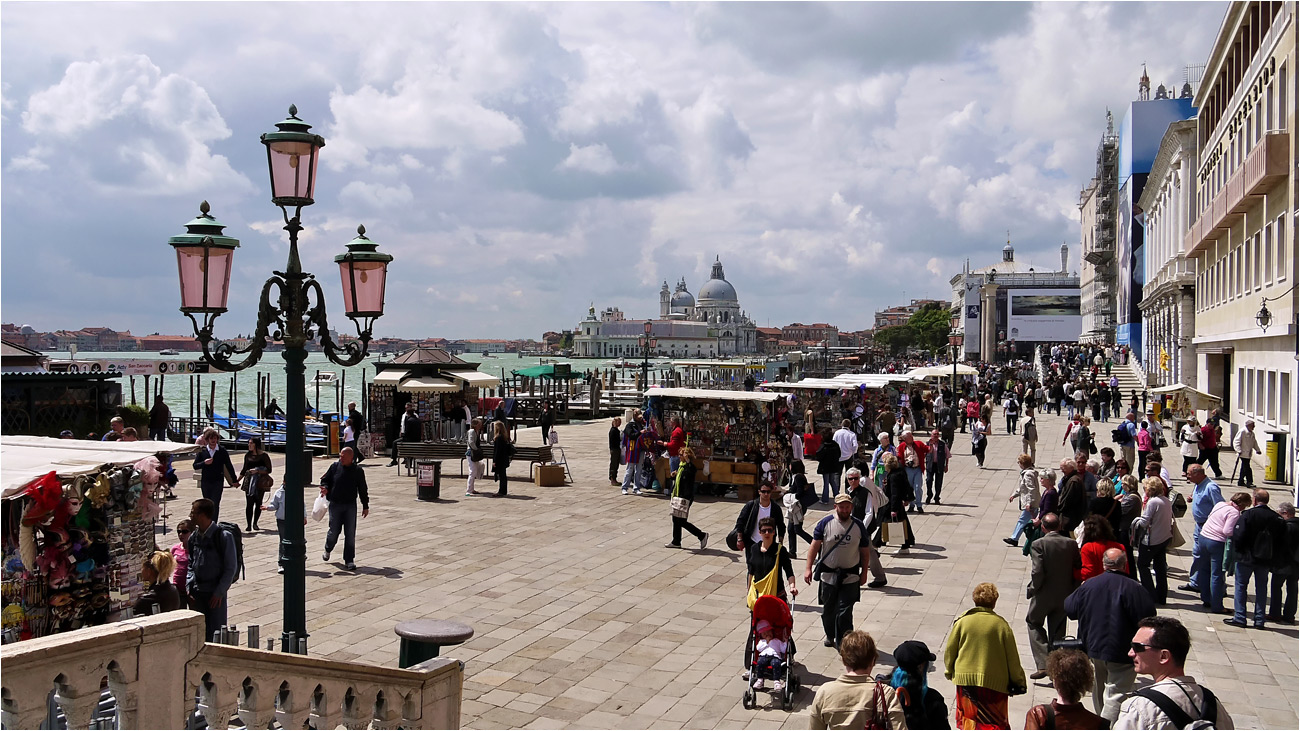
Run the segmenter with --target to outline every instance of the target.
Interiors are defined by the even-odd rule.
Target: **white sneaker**
[[[760,677],[754,681],[752,686],[754,690],[758,691],[762,691],[766,690],[766,686],[765,679]]]
[[[330,561],[330,551],[327,550],[322,553],[322,560],[326,562]]]
[[[633,494],[638,496],[642,494],[642,492],[640,488],[634,488],[633,493]]]
[[[778,694],[784,691],[785,685],[782,680],[775,680],[773,686],[773,692]]]
[[[625,488],[621,489],[621,494],[625,496],[629,494],[629,491]]]

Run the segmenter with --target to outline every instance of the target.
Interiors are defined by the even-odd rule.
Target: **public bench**
[[[466,448],[465,442],[414,442],[397,444],[398,473],[405,467],[407,476],[412,475],[414,461],[423,459],[456,460],[459,464],[460,476],[466,476],[464,461]],[[551,446],[523,446],[517,445],[512,462],[525,462],[529,464],[528,474],[532,475],[532,464],[544,464],[552,462],[552,450]],[[484,443],[482,449],[485,461],[491,462],[495,448],[489,443]]]

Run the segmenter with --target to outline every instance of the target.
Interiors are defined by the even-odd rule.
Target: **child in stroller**
[[[795,655],[795,645],[792,635],[792,615],[789,607],[781,598],[771,595],[761,595],[756,599],[751,616],[751,631],[749,640],[750,674],[751,683],[746,687],[743,698],[743,706],[748,709],[755,708],[757,691],[766,691],[766,678],[774,679],[773,691],[779,698],[783,708],[788,711],[792,709],[794,698],[800,687],[800,680],[793,670]]]

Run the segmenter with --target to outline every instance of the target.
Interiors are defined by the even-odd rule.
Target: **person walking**
[[[1254,488],[1253,471],[1251,461],[1254,454],[1262,454],[1255,432],[1255,424],[1254,420],[1246,419],[1245,428],[1237,433],[1233,440],[1233,447],[1238,456],[1241,468],[1241,473],[1236,485]]]
[[[878,652],[874,639],[866,632],[855,630],[845,633],[839,648],[840,657],[846,672],[834,680],[819,687],[809,708],[809,729],[853,729],[876,728],[905,729],[909,727],[895,689],[873,677],[872,671],[878,659]]]
[[[329,526],[321,559],[327,563],[342,531],[344,538],[343,556],[346,570],[355,571],[355,545],[358,498],[362,507],[361,518],[368,517],[369,509],[368,492],[364,469],[354,463],[354,454],[350,447],[340,451],[339,459],[329,467],[320,480],[320,492],[329,502]]]
[[[869,536],[874,532],[883,507],[887,506],[887,501],[882,490],[871,481],[866,479],[857,468],[850,468],[846,474],[846,492],[851,496],[853,507],[852,515],[867,527]],[[886,576],[879,558],[879,552],[873,542],[868,541],[869,555],[868,565],[873,580],[867,585],[870,589],[886,586]]]
[[[908,482],[912,489],[913,497],[908,508],[909,512],[925,513],[922,504],[924,500],[923,491],[925,466],[928,449],[926,445],[916,441],[912,431],[904,431],[900,436],[900,440],[896,450],[896,454],[903,465]]]
[[[813,541],[807,554],[804,583],[809,585],[815,578],[819,581],[818,596],[822,609],[822,620],[825,647],[840,646],[846,634],[853,629],[853,607],[860,600],[862,584],[866,583],[866,572],[862,569],[870,563],[867,527],[851,515],[853,506],[851,495],[836,495],[834,511],[820,520],[814,528]]]
[[[1153,616],[1141,620],[1137,631],[1132,637],[1128,654],[1136,674],[1149,675],[1155,682],[1125,699],[1112,728],[1121,730],[1140,729],[1171,729],[1192,728],[1191,723],[1197,720],[1207,720],[1215,729],[1234,729],[1233,719],[1225,707],[1211,692],[1186,673],[1184,666],[1191,647],[1190,635],[1181,622],[1171,617]]]
[[[1024,453],[1028,454],[1033,462],[1036,463],[1036,449],[1038,438],[1038,428],[1034,410],[1030,409],[1026,409],[1026,414],[1021,421],[1022,449]]]
[[[776,522],[771,517],[761,519],[757,528],[762,540],[746,548],[747,584],[750,590],[751,598],[761,595],[769,595],[776,596],[788,603],[792,594],[797,597],[798,591],[789,553],[777,539]]]
[[[1183,458],[1182,472],[1185,474],[1190,465],[1197,462],[1199,451],[1200,432],[1196,418],[1191,416],[1179,431],[1178,439],[1180,444],[1180,453]]]
[[[1047,657],[1052,644],[1066,636],[1066,600],[1079,584],[1077,573],[1081,566],[1080,550],[1076,542],[1060,531],[1060,519],[1055,513],[1043,515],[1041,523],[1044,534],[1030,545],[1031,573],[1026,595],[1030,602],[1026,618],[1032,655],[1036,669],[1029,677],[1036,680],[1047,676]]]
[[[1020,404],[1015,394],[1009,394],[1003,405],[1006,424],[1006,430],[1008,434],[1016,434],[1020,413]]]
[[[988,440],[988,424],[981,418],[977,417],[971,427],[972,454],[976,457],[979,468],[983,470]]]
[[[209,427],[203,431],[201,438],[201,448],[194,459],[193,468],[200,472],[200,493],[213,504],[213,521],[218,519],[223,489],[227,483],[232,487],[237,487],[237,482],[233,464],[228,451],[220,444],[220,436],[216,429]]]
[[[1151,595],[1158,607],[1166,604],[1168,590],[1167,575],[1167,549],[1173,535],[1174,521],[1172,506],[1166,495],[1166,485],[1159,477],[1148,477],[1140,483],[1146,494],[1146,502],[1141,517],[1133,521],[1141,540],[1136,540],[1138,551],[1138,567],[1142,585]]]
[[[663,447],[667,452],[669,459],[669,476],[676,472],[681,461],[680,451],[685,445],[685,433],[678,417],[674,417],[670,420],[668,430],[670,435],[668,440],[658,442],[658,446]]]
[[[543,446],[549,445],[549,435],[555,423],[555,413],[549,400],[543,400],[541,407],[541,412],[539,418],[539,425],[543,442]]]
[[[949,443],[942,440],[940,429],[931,431],[930,441],[925,445],[925,473],[926,489],[925,504],[941,504],[941,495],[945,476],[949,468],[951,449]]]
[[[626,411],[621,438],[621,449],[625,468],[621,491],[622,495],[627,495],[630,490],[639,495],[641,491],[636,482],[636,478],[639,467],[640,452],[637,446],[639,441],[640,433],[643,429],[641,410],[633,408]]]
[[[1107,549],[1103,555],[1104,573],[1083,583],[1065,602],[1066,616],[1079,622],[1079,637],[1094,665],[1095,683],[1093,693],[1094,711],[1112,723],[1119,717],[1121,701],[1132,691],[1136,677],[1133,666],[1128,657],[1129,643],[1141,620],[1155,616],[1156,610],[1151,595],[1127,575],[1127,562],[1123,548]]]
[[[157,394],[153,405],[149,413],[149,439],[155,441],[167,441],[167,432],[170,420],[170,408],[165,404],[162,394]]]
[[[833,494],[839,494],[839,477],[842,466],[840,457],[842,453],[840,446],[834,441],[829,428],[823,428],[823,440],[814,457],[818,464],[817,472],[823,480],[821,502],[825,504],[829,503]]]
[[[466,448],[465,457],[467,464],[467,485],[465,495],[472,496],[477,494],[476,487],[477,480],[483,476],[485,465],[483,447],[483,421],[481,417],[476,417],[471,420],[469,429],[466,434]]]
[[[1297,597],[1297,575],[1300,571],[1298,564],[1298,551],[1300,551],[1300,536],[1295,505],[1290,502],[1282,502],[1278,508],[1278,512],[1285,522],[1286,528],[1285,544],[1287,549],[1275,562],[1270,585],[1270,610],[1266,620],[1285,625],[1296,625]]]
[[[1189,583],[1179,587],[1179,590],[1195,593],[1201,593],[1201,588],[1195,583],[1196,579],[1206,567],[1205,563],[1209,560],[1208,553],[1202,549],[1200,536],[1202,528],[1214,506],[1224,501],[1221,490],[1215,482],[1207,477],[1203,465],[1193,464],[1186,469],[1186,478],[1193,486],[1191,504],[1191,511],[1194,525],[1192,545],[1192,562],[1189,572]]]
[[[1215,505],[1200,530],[1199,538],[1202,551],[1209,559],[1201,562],[1199,572],[1193,575],[1193,583],[1199,587],[1203,607],[1216,614],[1227,613],[1222,604],[1226,595],[1225,560],[1225,550],[1242,512],[1251,507],[1252,497],[1248,492],[1238,492],[1228,500]]]
[[[673,487],[670,500],[672,511],[672,541],[664,546],[668,548],[681,548],[681,535],[683,528],[700,541],[700,551],[707,547],[708,533],[702,531],[689,521],[689,511],[694,499],[696,468],[694,462],[694,451],[689,447],[682,447],[681,454],[683,461],[673,479]]]
[[[1200,430],[1199,452],[1197,462],[1202,465],[1208,464],[1213,472],[1216,479],[1221,479],[1222,475],[1219,460],[1219,433],[1218,428],[1213,419],[1208,419]]]
[[[1268,574],[1278,560],[1292,551],[1293,547],[1286,545],[1287,531],[1286,521],[1269,507],[1269,491],[1257,488],[1254,492],[1252,507],[1242,512],[1234,528],[1232,540],[1237,559],[1235,577],[1233,617],[1223,619],[1225,624],[1241,627],[1247,627],[1246,615],[1250,594],[1251,579],[1254,579],[1255,607],[1253,624],[1256,629],[1264,629],[1268,599]]]
[[[1065,458],[1060,461],[1059,465],[1062,475],[1056,498],[1057,512],[1062,522],[1062,530],[1067,533],[1073,532],[1086,515],[1088,503],[1086,484],[1083,474],[1079,470],[1076,459]]]
[[[834,475],[834,493],[838,494],[840,487],[840,480],[845,470],[852,466],[852,461],[856,455],[859,448],[859,442],[856,435],[852,429],[852,422],[845,418],[841,423],[840,429],[836,430],[832,437],[834,442],[839,448],[839,464]]]
[[[1034,520],[1037,515],[1037,510],[1041,497],[1039,486],[1040,482],[1038,471],[1033,468],[1033,460],[1029,454],[1021,454],[1018,458],[1018,463],[1021,469],[1020,478],[1017,484],[1017,489],[1009,498],[1008,502],[1018,501],[1018,508],[1021,512],[1011,536],[1002,540],[1009,546],[1017,546],[1020,537],[1025,530]]]
[[[515,450],[515,445],[510,441],[505,421],[497,421],[494,425],[493,454],[492,458],[494,475],[498,483],[497,497],[506,497],[508,481],[507,472]]]
[[[945,675],[956,686],[955,719],[957,728],[1009,729],[1008,702],[1010,695],[1024,693],[1027,688],[1027,680],[1019,659],[1013,632],[1005,620],[994,612],[999,595],[996,585],[986,582],[976,586],[972,594],[975,607],[966,612],[954,622],[950,631],[944,657]]]
[[[888,516],[882,523],[903,523],[903,534],[898,552],[906,553],[914,543],[914,533],[910,526],[907,508],[914,498],[912,487],[898,457],[889,453],[882,461],[886,471],[884,491],[888,504]]]
[[[817,490],[807,481],[803,460],[794,460],[790,468],[790,486],[783,498],[783,506],[787,520],[787,529],[786,534],[789,540],[789,548],[792,559],[797,559],[797,540],[802,537],[807,543],[812,543],[812,536],[803,529],[807,509],[818,502]]]
[[[203,614],[205,619],[205,640],[210,641],[215,633],[227,624],[227,593],[236,576],[238,561],[235,541],[228,531],[215,523],[216,506],[209,498],[193,501],[190,516],[196,531],[190,535],[186,548],[188,558],[186,584],[191,608]]]
[[[610,454],[609,472],[608,476],[610,485],[615,487],[619,486],[618,475],[618,467],[621,461],[622,456],[621,449],[621,418],[615,416],[611,422],[611,427],[608,434],[608,446]]]
[[[399,444],[419,442],[423,440],[423,425],[416,410],[416,403],[407,401],[404,412],[400,420],[400,437],[394,441],[392,448],[392,457],[388,466],[396,466],[398,462]],[[411,460],[407,459],[407,466],[409,469]]]
[[[262,449],[262,438],[255,436],[248,440],[248,451],[244,454],[243,464],[239,477],[246,500],[246,532],[260,530],[257,520],[260,516],[262,500],[271,485],[272,462],[269,454]]]
[[[1026,714],[1025,729],[1099,729],[1109,727],[1109,721],[1083,707],[1081,697],[1093,689],[1095,675],[1092,664],[1086,654],[1076,650],[1058,649],[1049,654],[1047,660],[1047,673],[1050,678],[1057,697],[1047,704],[1042,704],[1032,707]]]
[[[773,518],[776,522],[779,541],[783,542],[785,537],[785,523],[780,506],[773,499],[774,487],[769,483],[762,483],[758,489],[758,497],[754,500],[748,501],[742,508],[737,518],[734,530],[739,532],[743,551],[747,551],[751,545],[761,542],[762,538],[758,529],[758,522],[764,518]]]

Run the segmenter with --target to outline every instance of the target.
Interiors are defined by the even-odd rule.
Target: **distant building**
[[[818,323],[806,325],[796,322],[781,328],[781,339],[793,341],[811,341],[819,343],[826,341],[831,348],[840,345],[839,338],[839,331],[836,326],[825,323]]]
[[[909,304],[892,307],[875,313],[874,328],[878,329],[907,324],[912,315],[927,305],[948,306],[943,300],[925,299],[912,299]]]
[[[1068,272],[1069,246],[1061,244],[1059,269],[1038,265],[1016,259],[1014,249],[1009,240],[1003,248],[1001,262],[972,270],[968,268],[950,279],[953,290],[952,309],[961,315],[957,320],[966,359],[976,359],[990,362],[1012,356],[1024,357],[1032,353],[1035,344],[1041,342],[1078,341],[1081,327],[1079,276]]]

